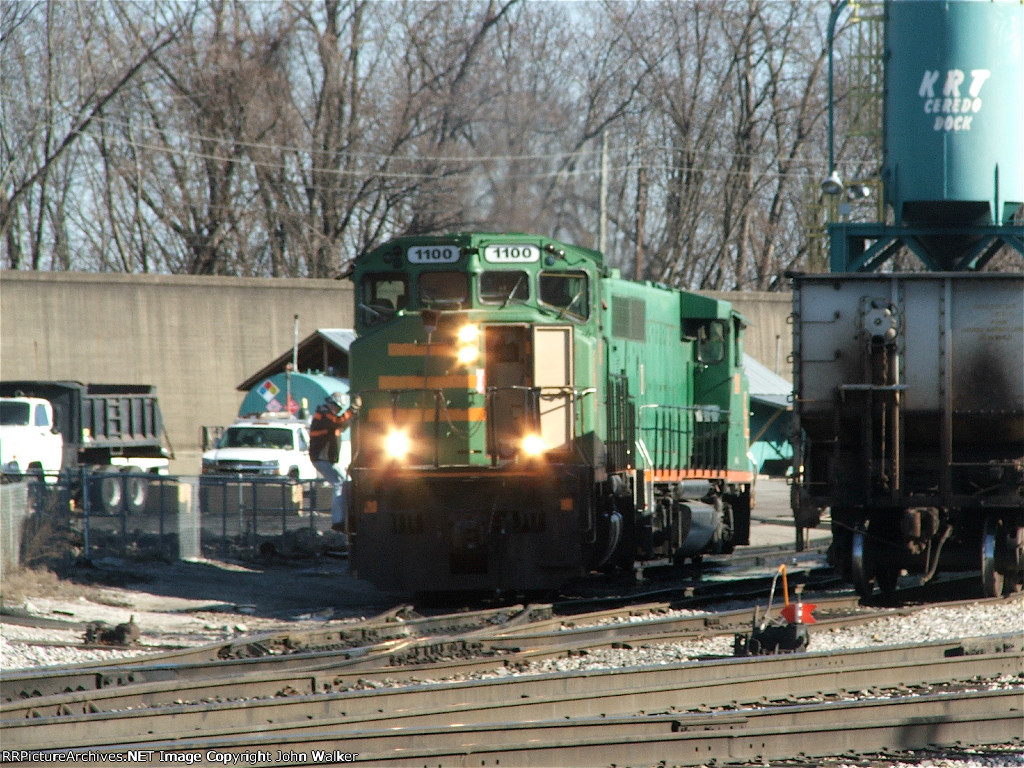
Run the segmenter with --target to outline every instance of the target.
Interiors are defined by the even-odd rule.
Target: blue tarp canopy
[[[304,418],[311,416],[313,411],[330,395],[335,392],[341,392],[346,395],[349,391],[349,380],[321,374],[299,373],[285,373],[274,374],[261,380],[252,387],[243,400],[239,410],[239,417],[256,415],[267,412],[281,413],[288,409],[294,414]],[[290,395],[291,408],[288,407]]]
[[[749,382],[751,407],[750,431],[751,435],[750,454],[756,465],[759,473],[772,474],[783,474],[792,464],[792,447],[789,441],[789,434],[791,429],[792,385],[750,356],[744,353],[744,369]]]

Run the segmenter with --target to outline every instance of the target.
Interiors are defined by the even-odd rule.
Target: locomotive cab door
[[[539,422],[540,434],[547,450],[565,447],[573,438],[574,398],[573,334],[571,326],[536,326],[533,330],[534,342],[533,371],[534,387],[538,389],[539,403]]]
[[[488,453],[499,458],[512,458],[517,452],[523,436],[523,423],[529,412],[529,395],[532,385],[531,336],[526,326],[510,325],[493,325],[484,327],[486,353],[485,374],[488,390]]]
[[[539,434],[546,448],[551,449],[565,446],[573,436],[573,365],[572,328],[568,326],[542,326],[492,325],[485,328],[486,361],[485,374],[488,391],[488,451],[498,458],[512,458],[519,452],[523,438],[530,434]]]

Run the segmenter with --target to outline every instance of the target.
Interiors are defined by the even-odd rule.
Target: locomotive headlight
[[[473,346],[468,345],[459,348],[457,356],[458,362],[463,365],[468,365],[476,361],[479,357],[479,350],[475,345]]]
[[[544,442],[541,436],[536,434],[530,434],[525,436],[521,444],[522,452],[529,456],[539,456],[545,451],[546,447]]]
[[[480,334],[480,330],[478,326],[471,324],[467,324],[460,328],[457,335],[459,346],[457,357],[458,362],[463,365],[469,365],[475,362],[479,358],[480,354],[478,344]]]
[[[480,334],[480,330],[478,326],[472,324],[468,324],[461,327],[458,332],[458,341],[462,344],[467,344],[476,343]]]
[[[410,450],[411,446],[410,438],[404,431],[398,430],[394,430],[387,434],[384,444],[385,449],[388,455],[392,458],[399,461],[404,460]]]

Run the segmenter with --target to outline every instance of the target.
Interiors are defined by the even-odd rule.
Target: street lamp
[[[840,177],[835,168],[834,147],[834,115],[833,104],[834,96],[833,73],[833,49],[835,26],[840,14],[847,4],[847,0],[839,0],[831,11],[828,27],[827,39],[828,73],[828,161],[829,175],[821,184],[822,192],[829,195],[840,195],[843,191],[844,187]]]
[[[841,194],[845,188],[836,170],[833,169],[828,177],[821,182],[821,189],[824,194],[835,196]]]

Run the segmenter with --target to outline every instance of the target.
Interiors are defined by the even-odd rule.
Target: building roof
[[[236,387],[237,390],[247,392],[267,378],[285,371],[288,364],[296,357],[298,373],[320,373],[339,378],[349,378],[348,351],[356,336],[354,329],[318,329],[312,334],[299,342],[295,349],[290,349],[252,375]]]
[[[791,384],[749,355],[744,353],[743,365],[749,382],[750,397],[752,401],[760,402],[781,409],[788,409],[792,407],[792,395],[793,389]]]

